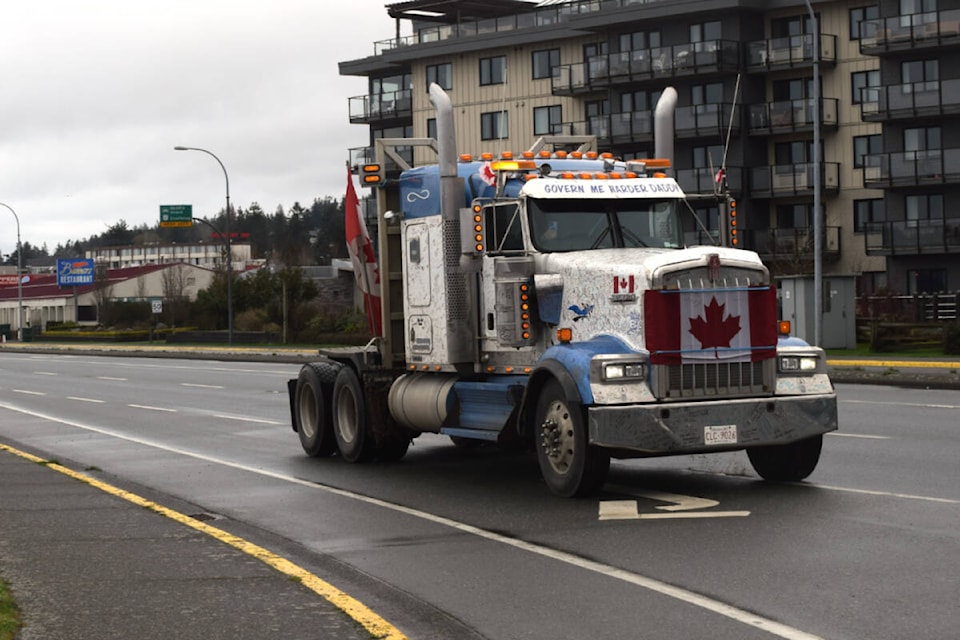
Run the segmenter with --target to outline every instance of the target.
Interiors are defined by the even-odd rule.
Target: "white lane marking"
[[[887,436],[870,435],[860,434],[855,434],[834,432],[830,432],[825,435],[832,437],[838,437],[855,438],[864,439],[887,440],[892,439],[891,437]]]
[[[85,402],[90,403],[98,403],[102,404],[106,402],[103,400],[90,398],[67,396],[67,399],[70,400]]]
[[[39,371],[35,371],[34,374],[37,375],[52,376],[56,376],[59,375],[55,372]]]
[[[190,387],[212,389],[223,389],[226,387],[219,385],[196,384],[192,383],[181,383],[181,386]]]
[[[960,405],[944,404],[922,403],[891,402],[871,401],[861,400],[843,399],[842,402],[853,404],[859,404],[880,405],[919,408],[950,409],[960,409]]]
[[[717,518],[730,517],[744,517],[750,515],[751,511],[684,511],[669,513],[639,513],[637,500],[612,500],[610,501],[601,501],[599,505],[599,520],[626,520],[630,519],[647,520],[680,519]],[[670,509],[678,507],[662,507],[658,509]],[[707,502],[719,503],[707,500]]]
[[[652,591],[701,608],[787,640],[824,640],[817,636],[694,592],[642,575],[565,552],[507,536],[437,515],[346,490],[194,452],[29,410],[0,402],[0,407],[27,415],[165,451],[318,490],[400,513],[567,564]]]
[[[883,497],[889,497],[930,502],[946,504],[960,504],[960,500],[951,499],[883,491],[840,487],[806,482],[803,483],[791,483],[797,486],[805,486],[834,491],[851,493]]]
[[[22,394],[40,396],[46,396],[47,394],[43,392],[39,392],[35,391],[20,389],[12,389],[13,392]]]
[[[131,408],[135,408],[154,411],[167,412],[177,412],[177,409],[166,408],[146,405],[132,404],[126,405]]]
[[[284,423],[277,421],[247,417],[239,416],[233,416],[221,414],[214,414],[213,417],[222,419],[240,421],[249,422],[272,425],[283,425]]]
[[[667,511],[684,511],[698,509],[708,509],[716,506],[720,503],[714,500],[690,496],[660,492],[639,492],[633,491],[635,495],[652,500],[670,503],[673,503],[666,506],[657,506],[656,509]]]
[[[127,378],[117,377],[102,376],[98,376],[97,379],[101,380],[110,381],[125,381],[129,380]]]

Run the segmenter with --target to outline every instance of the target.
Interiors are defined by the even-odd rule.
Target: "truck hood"
[[[644,291],[653,288],[697,288],[716,287],[718,281],[727,281],[726,286],[769,284],[769,275],[756,253],[711,245],[682,249],[609,249],[580,252],[542,254],[537,258],[537,274],[545,286],[536,285],[541,319],[550,324],[572,328],[575,342],[587,340],[598,335],[610,335],[618,337],[634,349],[646,349],[643,321]],[[719,267],[715,264],[711,273],[711,256],[717,256]]]

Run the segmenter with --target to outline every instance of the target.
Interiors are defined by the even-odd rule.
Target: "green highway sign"
[[[192,209],[192,205],[160,205],[160,227],[191,227],[193,222]]]

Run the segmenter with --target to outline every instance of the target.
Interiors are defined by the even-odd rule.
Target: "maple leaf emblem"
[[[725,305],[719,304],[714,296],[710,303],[704,307],[704,315],[689,319],[690,323],[689,333],[695,337],[701,344],[702,349],[725,347],[730,347],[731,340],[741,331],[740,316],[728,315],[724,320]]]

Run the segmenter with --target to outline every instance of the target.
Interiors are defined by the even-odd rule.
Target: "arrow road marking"
[[[599,520],[648,519],[681,519],[735,517],[742,517],[750,515],[750,511],[693,511],[697,509],[711,509],[719,505],[718,501],[709,499],[662,492],[633,492],[636,496],[668,504],[655,507],[669,513],[639,513],[637,500],[618,500],[600,501],[599,506]]]

